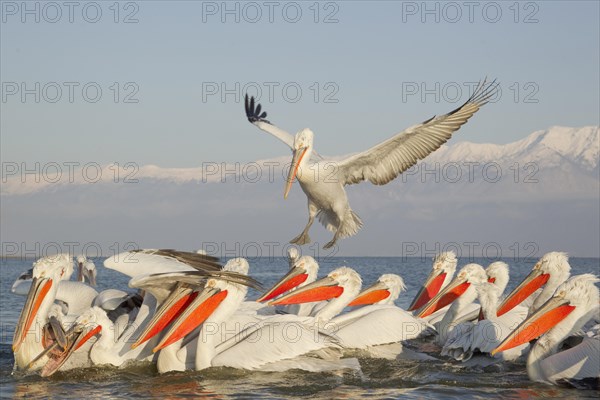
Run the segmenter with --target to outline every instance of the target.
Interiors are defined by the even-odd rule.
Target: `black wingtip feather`
[[[245,110],[248,121],[252,123],[260,121],[260,122],[271,123],[265,119],[267,115],[266,110],[261,113],[262,107],[260,103],[255,103],[255,99],[253,95],[249,97],[247,93],[245,96]]]
[[[470,103],[475,104],[480,107],[488,103],[491,98],[496,94],[499,83],[495,78],[491,83],[487,84],[487,76],[484,80],[479,82],[476,88],[473,93],[466,102],[459,107],[451,111],[446,115],[451,115],[459,111],[466,105]]]

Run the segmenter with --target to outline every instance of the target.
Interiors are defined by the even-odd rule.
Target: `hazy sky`
[[[501,81],[501,93],[454,136],[451,142],[511,143],[553,126],[599,126],[600,12],[599,2],[394,2],[390,1],[322,2],[197,2],[193,1],[85,2],[1,1],[0,45],[2,181],[19,178],[19,168],[35,171],[57,163],[66,174],[71,164],[104,166],[103,185],[50,185],[32,194],[2,195],[2,244],[21,243],[25,250],[36,244],[73,241],[103,243],[103,254],[112,253],[112,243],[192,249],[207,241],[287,243],[306,222],[305,197],[296,186],[288,202],[283,202],[281,181],[269,185],[178,183],[149,180],[139,185],[111,184],[111,165],[155,166],[155,177],[163,168],[197,168],[208,162],[244,162],[290,156],[284,145],[248,124],[244,114],[243,93],[259,94],[270,121],[293,133],[308,126],[315,132],[315,147],[323,155],[342,155],[365,149],[414,124],[456,108],[467,99],[473,84],[486,76]],[[448,186],[434,184],[430,195],[421,196],[399,179],[383,188],[365,184],[350,189],[351,204],[366,221],[361,235],[342,241],[341,254],[366,255],[399,254],[399,241],[468,242],[475,240],[500,243],[504,247],[535,242],[540,250],[565,250],[577,255],[598,255],[598,197],[593,194],[581,200],[571,192],[576,185],[589,180],[592,193],[599,169],[581,172],[579,166],[559,157],[553,166],[543,186],[512,186],[513,203],[498,200],[506,190],[498,184],[493,189],[469,184],[475,204],[446,198]],[[315,223],[314,238],[324,243],[331,235]],[[506,180],[514,170],[513,160],[506,160]]]
[[[599,124],[599,2],[581,2],[459,2],[453,3],[391,2],[267,2],[246,3],[145,1],[120,3],[116,8],[113,2],[76,2],[73,8],[57,3],[3,1],[1,30],[2,130],[1,160],[16,162],[132,162],[170,167],[192,167],[207,161],[246,161],[289,154],[282,144],[258,132],[246,121],[241,100],[244,87],[254,94],[259,86],[270,120],[292,132],[308,126],[316,132],[316,147],[324,154],[344,154],[366,149],[398,131],[432,116],[451,110],[468,97],[469,84],[487,75],[502,81],[502,97],[482,110],[453,140],[507,143],[553,125],[578,126]]]

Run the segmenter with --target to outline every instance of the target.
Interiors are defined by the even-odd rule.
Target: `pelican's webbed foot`
[[[301,245],[307,244],[311,242],[311,240],[307,232],[303,231],[302,233],[290,241],[290,243],[294,244]]]
[[[326,243],[323,247],[323,249],[328,249],[332,247],[336,244],[337,240],[337,234],[330,242]]]

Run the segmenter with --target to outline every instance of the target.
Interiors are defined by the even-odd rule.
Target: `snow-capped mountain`
[[[536,132],[519,141],[503,145],[460,142],[444,146],[385,186],[376,186],[366,183],[347,187],[350,205],[366,223],[357,236],[341,241],[342,255],[418,255],[456,245],[476,256],[495,256],[481,251],[500,249],[509,255],[538,256],[545,251],[560,250],[576,255],[598,256],[600,235],[599,128],[595,127],[571,128],[554,127]],[[269,253],[273,242],[278,243],[278,255],[284,255],[286,242],[298,233],[306,222],[306,198],[296,184],[287,200],[283,201],[284,174],[291,157],[287,156],[245,164],[205,163],[196,168],[163,168],[156,166],[125,167],[104,166],[101,181],[88,182],[75,171],[73,182],[53,182],[47,179],[23,179],[17,174],[2,179],[2,226],[3,242],[30,247],[58,241],[96,241],[106,254],[111,254],[114,243],[127,244],[134,241],[135,247],[170,247],[196,249],[208,242],[219,256],[255,256],[243,253],[247,248]],[[330,233],[316,224],[310,235],[322,244],[330,239]],[[322,247],[317,244],[309,247],[314,253]]]
[[[513,184],[535,184],[537,192],[541,190],[563,196],[571,195],[578,197],[586,194],[598,198],[598,180],[600,145],[599,126],[572,128],[558,126],[533,133],[519,141],[503,145],[462,142],[443,146],[424,160],[410,169],[385,188],[394,191],[402,184],[401,192],[413,196],[421,191],[427,192],[450,184],[464,192],[465,188],[477,189],[478,184]],[[197,168],[163,168],[154,165],[136,166],[136,170],[120,165],[119,176],[137,182],[159,181],[175,183],[226,184],[256,184],[280,182],[284,176],[283,172],[289,165],[289,155],[245,164],[219,163],[203,163]],[[50,179],[24,179],[18,174],[3,177],[2,195],[25,194],[59,186],[66,183],[67,174],[63,174],[65,179],[57,182]],[[103,166],[101,182],[112,183],[115,176],[115,165]],[[73,185],[89,183],[81,174],[75,173]],[[523,189],[515,190],[503,187],[503,193],[512,192],[520,193]]]

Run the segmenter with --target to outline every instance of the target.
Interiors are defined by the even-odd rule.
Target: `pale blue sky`
[[[218,95],[202,98],[203,82],[225,82],[229,87],[250,82],[280,82],[273,103],[263,104],[273,122],[293,132],[310,126],[316,133],[316,147],[324,154],[343,154],[362,150],[417,122],[455,108],[459,102],[436,101],[430,95],[423,104],[419,95],[403,97],[401,89],[411,82],[424,83],[472,82],[487,75],[503,82],[503,98],[487,106],[452,139],[480,142],[507,143],[553,125],[579,126],[599,124],[599,2],[528,2],[519,4],[518,24],[514,22],[514,2],[499,3],[503,14],[495,24],[484,20],[496,17],[488,2],[480,2],[470,23],[467,8],[461,5],[462,17],[455,24],[447,21],[456,14],[440,2],[440,23],[430,14],[422,24],[420,10],[410,16],[411,6],[422,7],[422,2],[337,2],[336,23],[314,23],[313,2],[299,3],[303,13],[299,23],[287,23],[282,15],[283,1],[275,10],[273,24],[268,21],[266,6],[258,23],[234,22],[231,15],[224,24],[218,15],[203,15],[203,9],[221,3],[144,1],[135,3],[138,9],[121,2],[120,20],[133,11],[139,23],[114,23],[113,2],[101,2],[102,16],[96,24],[85,22],[80,8],[74,10],[74,22],[70,24],[66,7],[58,23],[34,22],[31,14],[21,23],[21,2],[2,2],[1,50],[2,110],[2,160],[20,162],[74,161],[108,163],[113,161],[187,167],[207,161],[246,161],[289,154],[280,143],[260,133],[245,120],[243,105],[230,95],[223,104]],[[39,104],[29,94],[23,104],[19,96],[5,93],[12,82],[31,86],[55,81],[64,88],[57,103],[49,103],[43,95]],[[316,104],[313,99],[312,82],[336,84],[338,104],[323,103],[324,87]],[[304,93],[296,104],[283,99],[280,86],[297,81]],[[82,97],[81,86],[95,81],[104,92],[98,103],[89,103]],[[123,103],[126,82],[136,83],[138,104]],[[65,82],[79,82],[71,104]],[[120,83],[119,103],[113,102],[112,82]],[[536,89],[537,103],[524,103],[525,95]],[[336,8],[322,5],[319,20]],[[521,88],[517,102],[513,100],[515,83]],[[538,23],[522,22],[531,12]],[[54,10],[47,9],[46,18],[54,18]]]

